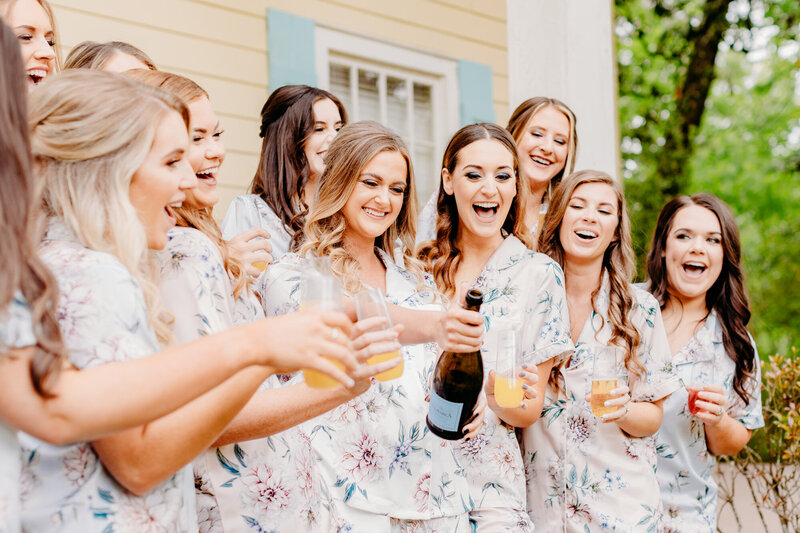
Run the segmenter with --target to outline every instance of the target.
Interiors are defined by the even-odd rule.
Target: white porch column
[[[567,103],[577,116],[579,145],[576,170],[589,168],[604,171],[620,178],[619,134],[617,103],[617,74],[613,28],[614,27],[613,0],[507,0],[509,80],[509,108],[511,113],[523,100],[533,96],[548,96],[557,98]],[[504,117],[496,117],[502,122]]]

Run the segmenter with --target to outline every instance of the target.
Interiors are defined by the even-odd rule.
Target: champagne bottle
[[[463,428],[472,415],[473,410],[483,386],[483,364],[480,350],[468,353],[458,353],[443,351],[433,371],[433,378],[431,391],[429,412],[426,420],[428,428],[436,435],[446,440],[458,440],[464,437]],[[466,309],[479,311],[483,298],[482,291],[471,289],[466,296]]]

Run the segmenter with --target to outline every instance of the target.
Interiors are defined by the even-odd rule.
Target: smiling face
[[[552,178],[564,169],[568,155],[570,131],[570,122],[566,115],[554,107],[544,107],[533,115],[526,126],[517,142],[521,176],[529,180],[532,190],[541,190],[545,188]]]
[[[185,192],[196,185],[197,180],[186,156],[188,149],[188,139],[185,124],[177,112],[168,112],[158,125],[151,148],[142,164],[133,175],[129,189],[129,197],[145,230],[148,247],[152,249],[163,249],[167,241],[167,233],[175,224],[176,220],[168,210],[168,206],[179,206],[185,198]]]
[[[5,19],[19,40],[29,91],[55,71],[55,37],[51,21],[43,6],[34,0],[17,0],[12,3]]]
[[[702,206],[691,205],[682,208],[675,213],[665,244],[665,250],[662,255],[665,261],[668,291],[684,302],[704,296],[717,280],[722,270],[724,255],[720,222],[714,212]]]
[[[324,159],[331,142],[343,125],[342,119],[338,108],[334,102],[327,98],[322,98],[314,103],[312,107],[314,122],[312,131],[304,144],[304,153],[309,165],[311,182],[324,172]]]
[[[219,200],[219,194],[217,188],[217,177],[219,169],[225,157],[225,147],[221,139],[222,131],[219,126],[219,122],[207,97],[201,97],[190,102],[188,106],[191,118],[190,129],[190,143],[187,158],[198,179],[197,187],[186,193],[185,206],[196,209],[213,207]]]
[[[449,195],[453,195],[456,203],[459,221],[458,242],[491,240],[502,241],[501,229],[506,220],[517,192],[513,156],[501,142],[493,139],[480,139],[462,148],[457,155],[455,168],[452,173],[443,168],[442,175],[443,190]]]
[[[559,239],[564,250],[565,260],[569,263],[593,263],[602,259],[610,244],[618,239],[617,234],[620,216],[617,194],[611,186],[605,183],[593,183],[589,182],[576,187],[567,205],[559,231]]]
[[[345,233],[345,239],[372,242],[381,235],[395,222],[403,207],[405,191],[408,185],[407,181],[408,169],[406,161],[402,154],[396,151],[383,151],[378,154],[364,167],[352,192],[342,210],[347,226]]]

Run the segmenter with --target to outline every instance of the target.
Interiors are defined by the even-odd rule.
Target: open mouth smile
[[[27,71],[28,76],[35,86],[45,79],[47,75],[47,70],[41,69],[32,69]]]
[[[682,268],[687,277],[691,279],[696,279],[701,277],[708,267],[704,264],[700,262],[686,262],[682,264]]]
[[[206,184],[211,185],[216,184],[216,174],[219,170],[219,166],[209,168],[196,173],[197,178]]]
[[[499,206],[498,202],[480,202],[472,204],[472,207],[476,214],[478,219],[481,221],[489,222],[493,221],[496,216]]]

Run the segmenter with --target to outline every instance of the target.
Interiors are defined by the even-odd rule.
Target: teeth
[[[548,166],[552,164],[552,162],[537,156],[531,156],[531,159],[535,162],[544,165]]]
[[[586,230],[580,230],[576,232],[576,234],[582,237],[590,238],[594,238],[598,235],[594,232]]]
[[[700,268],[705,268],[705,265],[701,263],[693,262],[689,262],[685,263],[685,266]]]
[[[47,75],[47,71],[42,69],[33,69],[28,71],[29,76],[34,76],[42,78],[45,78]]]
[[[488,202],[484,202],[480,203],[475,203],[474,205],[481,208],[488,209],[498,208],[498,203]]]
[[[207,175],[215,173],[218,171],[219,167],[215,167],[207,169],[206,169],[196,173],[198,175]]]
[[[177,202],[169,204],[168,203],[169,207],[176,207],[178,208],[182,206],[182,202]]]
[[[387,213],[379,211],[364,207],[364,211],[373,216],[379,217],[383,217]]]

